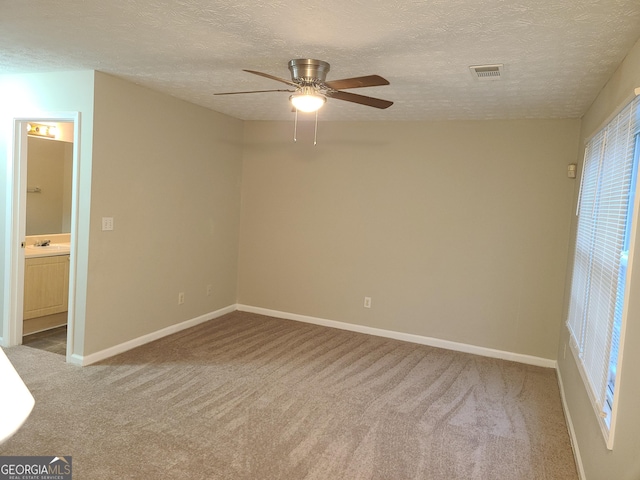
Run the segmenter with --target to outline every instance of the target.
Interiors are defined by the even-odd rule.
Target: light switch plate
[[[102,231],[112,231],[114,228],[114,221],[113,217],[102,217]]]

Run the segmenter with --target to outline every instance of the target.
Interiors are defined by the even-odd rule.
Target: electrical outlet
[[[364,308],[371,308],[371,297],[364,297]]]
[[[207,296],[211,296],[213,291],[213,286],[211,285],[207,285],[206,294]]]
[[[185,295],[184,292],[179,292],[178,297],[178,303],[179,305],[184,304],[185,299]]]

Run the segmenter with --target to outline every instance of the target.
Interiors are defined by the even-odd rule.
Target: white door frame
[[[73,122],[74,128],[70,234],[71,238],[70,251],[69,290],[67,332],[67,361],[70,361],[73,350],[76,296],[78,215],[80,148],[80,112],[60,112],[51,114],[14,118],[13,155],[13,165],[8,197],[11,201],[9,218],[7,224],[7,236],[10,262],[7,264],[10,271],[9,280],[5,286],[9,293],[4,297],[9,299],[8,318],[4,318],[5,346],[18,345],[22,343],[23,324],[24,274],[24,246],[26,230],[27,158],[27,122]]]

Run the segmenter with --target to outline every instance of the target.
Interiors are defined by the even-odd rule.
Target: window
[[[613,437],[615,385],[621,349],[620,340],[623,324],[627,265],[629,254],[638,161],[640,150],[639,132],[640,126],[640,96],[632,101],[587,143],[582,175],[577,213],[578,217],[570,300],[567,324],[571,339],[571,347],[606,439],[608,448],[612,448]]]

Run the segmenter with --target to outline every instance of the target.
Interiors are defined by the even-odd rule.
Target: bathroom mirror
[[[27,190],[26,213],[26,235],[40,235],[69,233],[71,220],[72,167],[73,163],[73,143],[64,141],[29,136],[27,154]]]

